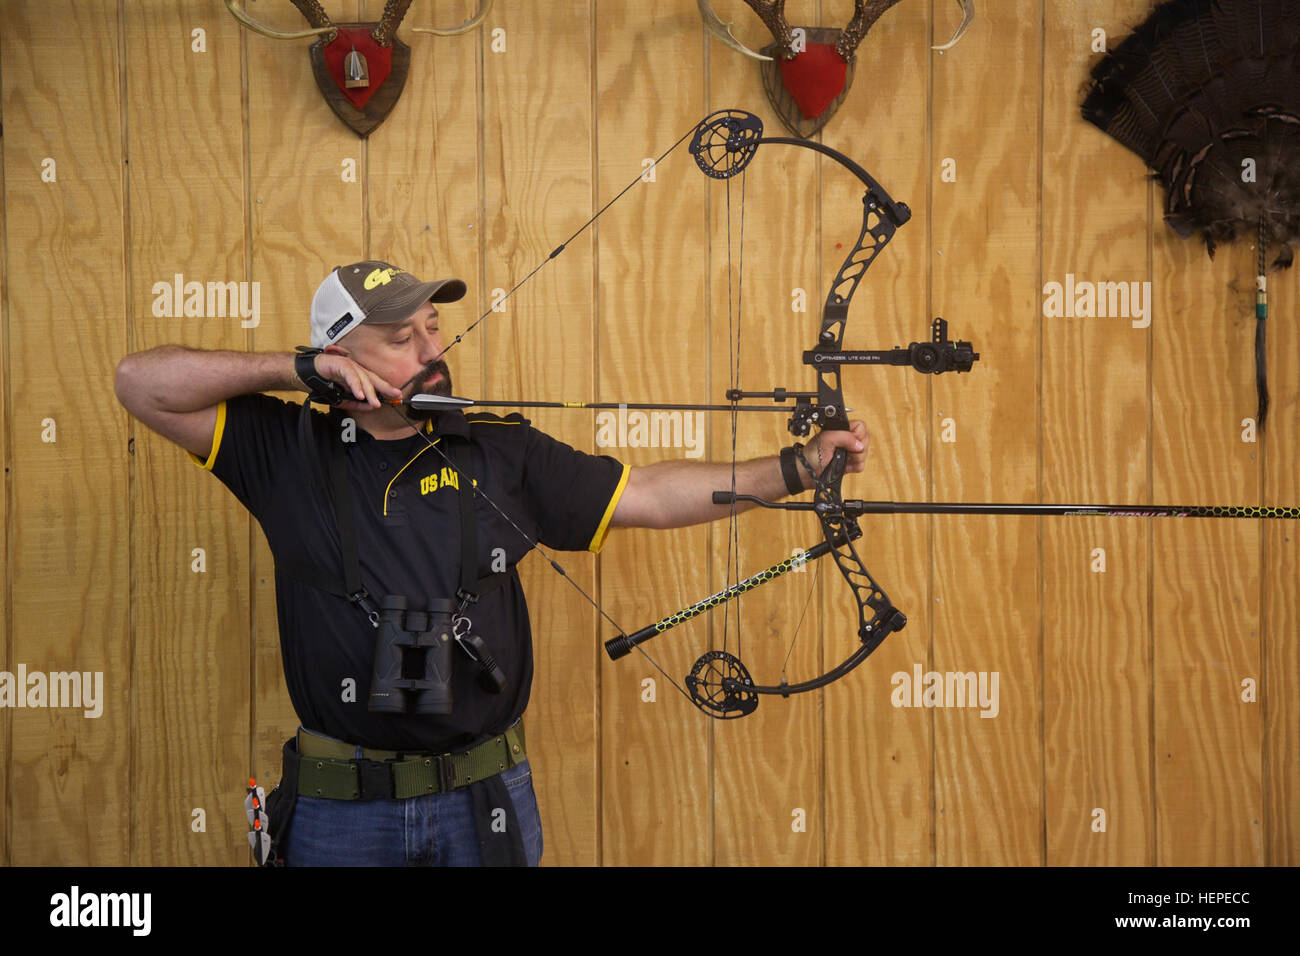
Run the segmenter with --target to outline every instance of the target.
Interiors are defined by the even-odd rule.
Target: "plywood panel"
[[[1081,5],[1054,1],[1047,4],[1044,69],[1043,246],[1040,357],[1042,365],[1043,501],[1148,504],[1150,453],[1147,406],[1150,381],[1150,331],[1129,303],[1127,314],[1074,317],[1048,300],[1058,286],[1064,298],[1074,283],[1122,283],[1141,292],[1151,277],[1148,249],[1150,186],[1141,162],[1080,117],[1079,80],[1102,55],[1093,48],[1099,28],[1119,42],[1133,5],[1118,1]],[[1152,863],[1153,833],[1150,724],[1149,520],[1120,518],[1048,518],[1043,520],[1043,674],[1046,840],[1048,865],[1143,865]]]
[[[402,34],[414,51],[408,89],[385,125],[361,142],[333,116],[314,85],[303,41],[279,42],[239,32],[218,4],[6,4],[0,14],[4,139],[0,315],[7,321],[0,454],[7,466],[3,669],[103,671],[104,716],[52,709],[0,710],[1,859],[16,864],[246,864],[239,804],[246,765],[268,786],[279,778],[279,744],[297,726],[283,686],[270,553],[234,499],[188,466],[178,449],[130,421],[111,395],[112,367],[125,352],[162,343],[282,352],[306,341],[310,295],[332,265],[378,255],[425,275],[462,275],[472,293],[444,311],[444,328],[458,333],[713,107],[753,109],[778,136],[756,67],[703,33],[694,3],[498,5],[479,35],[437,40],[408,28],[464,20],[475,0],[416,3]],[[524,563],[537,652],[529,732],[550,865],[1295,864],[1300,838],[1294,746],[1300,736],[1296,522],[913,517],[865,520],[860,552],[910,624],[845,681],[795,700],[765,699],[755,717],[720,725],[699,714],[674,687],[705,648],[736,643],[736,617],[701,618],[645,645],[665,673],[639,654],[608,664],[600,645],[615,629],[537,558]],[[865,166],[914,213],[856,291],[845,345],[873,349],[922,339],[937,314],[984,355],[971,375],[927,377],[902,369],[849,370],[844,391],[873,434],[867,474],[845,480],[847,496],[898,499],[1297,505],[1295,275],[1271,276],[1271,418],[1262,441],[1243,443],[1241,420],[1253,415],[1253,249],[1242,243],[1208,262],[1199,244],[1170,237],[1141,163],[1077,115],[1094,26],[1120,39],[1137,17],[1127,0],[1020,0],[979,7],[975,27],[953,51],[929,53],[959,16],[953,3],[899,3],[863,41],[854,89],[821,136]],[[733,182],[730,273],[725,184],[705,182],[682,146],[449,355],[461,393],[497,398],[720,401],[728,383],[729,304],[742,319],[742,387],[809,386],[797,354],[811,343],[825,291],[858,227],[861,189],[839,166],[789,147],[765,147],[746,178],[744,274],[740,281],[739,180]],[[571,576],[629,632],[724,585],[729,544],[724,523],[674,531],[614,531],[601,557],[558,555]],[[757,677],[776,679],[797,630],[787,676],[798,681],[841,660],[856,641],[847,589],[829,561],[759,590],[743,603],[741,654]],[[1152,325],[1044,315],[1043,285],[1075,279],[1153,281]],[[153,282],[186,279],[260,282],[260,322],[153,316]],[[999,674],[996,719],[976,707],[899,707],[897,682],[932,672]],[[817,540],[811,518],[744,514],[734,578]],[[537,412],[534,423],[565,442],[640,464],[687,457],[684,448],[599,447],[592,412]],[[770,456],[791,439],[776,415],[739,422],[739,457]],[[764,28],[741,0],[714,4],[752,46],[766,42]],[[704,418],[705,455],[725,461],[733,446],[727,416]],[[835,23],[852,5],[798,3],[790,20]],[[378,15],[380,0],[332,0],[327,11],[341,21]],[[281,29],[302,26],[292,5],[256,4],[256,16]],[[69,339],[55,319],[86,314],[88,301],[99,311]],[[191,548],[206,548],[207,573],[190,571]],[[191,809],[207,810],[207,833],[189,830]],[[192,28],[206,29],[207,53],[192,52]],[[793,288],[808,292],[807,313],[791,310]],[[56,420],[58,442],[41,441],[43,419]],[[44,158],[57,161],[57,182],[41,181]]]
[[[1040,0],[1020,0],[980,10],[981,20],[934,76],[934,161],[930,170],[935,203],[932,257],[934,312],[953,321],[971,319],[970,335],[984,358],[969,376],[942,376],[933,384],[934,486],[938,500],[1034,500],[1040,455],[1037,414],[1041,383],[1038,367],[1039,269],[1042,37],[1043,8]],[[933,709],[937,783],[936,864],[1022,865],[1042,861],[1041,644],[1039,526],[1033,518],[947,518],[934,522],[936,576],[933,672],[985,675],[987,688],[997,672],[1000,701],[995,718],[983,719],[984,709],[947,706]],[[943,183],[943,162],[955,160],[956,183]]]
[[[817,232],[820,161],[811,151],[778,145],[761,146],[744,174],[710,188],[710,402],[724,402],[727,388],[760,391],[776,388],[814,389],[813,376],[799,364],[800,349],[813,346],[820,318]],[[814,865],[821,862],[825,830],[819,693],[789,698],[765,697],[752,717],[714,727],[714,863],[718,865]],[[828,563],[789,574],[740,598],[713,616],[710,646],[738,655],[758,684],[796,683],[820,674],[821,575],[834,570]],[[712,592],[786,559],[798,548],[807,549],[822,539],[818,521],[807,516],[755,510],[737,517],[734,540],[728,541],[728,521],[712,524]],[[711,460],[769,458],[793,440],[785,427],[785,414],[741,415],[734,426],[726,414],[707,415]],[[710,46],[710,101],[714,108],[752,107],[764,122],[767,137],[785,134],[768,105],[753,102],[762,82],[755,67],[717,44]],[[808,297],[807,311],[792,311],[798,288]],[[731,487],[727,474],[717,490]]]
[[[9,439],[8,376],[10,357],[7,334],[0,336],[0,413],[0,460],[4,468],[4,483],[0,501],[0,547],[6,570],[0,583],[4,596],[4,611],[0,616],[0,671],[13,673],[10,665],[12,628],[8,611],[13,605],[10,576],[7,569],[12,567],[8,516],[10,491],[9,478],[12,467]],[[13,818],[12,792],[9,784],[11,757],[13,751],[12,726],[9,709],[0,709],[0,743],[4,751],[0,759],[0,804],[4,809],[3,821],[0,825],[0,860],[6,866],[10,865],[10,831]],[[9,297],[6,242],[7,232],[7,206],[0,201],[0,329],[7,330],[9,321]],[[9,33],[8,10],[0,10],[0,33]],[[3,196],[4,179],[3,142],[0,140],[0,196]],[[6,96],[0,95],[0,125],[2,125]],[[0,45],[0,66],[3,62],[4,47]]]
[[[831,865],[912,865],[932,862],[933,805],[931,720],[923,709],[895,706],[893,675],[912,672],[914,662],[927,662],[932,624],[930,537],[928,519],[865,517],[858,551],[874,577],[909,622],[903,631],[891,635],[855,673],[825,691],[826,862]],[[963,68],[961,46],[943,55],[929,51],[932,34],[950,29],[946,10],[936,19],[928,4],[898,4],[874,26],[858,50],[857,72],[849,99],[824,130],[823,140],[859,162],[895,200],[909,205],[913,215],[874,262],[854,295],[845,346],[870,350],[904,345],[929,338],[930,141],[929,118],[931,72]],[[932,498],[929,440],[930,377],[904,368],[846,367],[841,380],[851,418],[865,421],[871,436],[866,474],[845,478],[842,494],[849,498],[915,500]],[[860,226],[864,188],[842,168],[823,162],[820,306]],[[857,612],[841,574],[829,563],[822,569],[824,620],[823,668],[840,661],[857,640]],[[979,319],[973,315],[952,316],[952,332],[969,338]],[[813,341],[805,335],[798,343],[808,348]],[[884,59],[889,69],[874,68]]]
[[[703,401],[717,389],[708,377],[714,327],[710,322],[705,270],[713,268],[706,232],[708,189],[682,146],[655,169],[655,181],[641,183],[600,220],[597,277],[599,398],[611,401]],[[668,673],[662,674],[639,652],[601,666],[601,863],[619,865],[707,865],[713,862],[713,795],[710,776],[710,723],[669,682],[681,683],[692,662],[707,647],[709,620],[698,620],[654,639],[643,650]],[[656,157],[703,117],[701,35],[684,4],[640,6],[602,3],[595,10],[595,33],[600,53],[595,78],[597,122],[596,201],[602,204],[641,172],[644,159]],[[703,557],[721,545],[707,527],[674,531],[622,531],[612,537],[601,560],[601,601],[628,633],[712,593]],[[612,451],[636,467],[666,458],[664,448],[628,447]],[[644,699],[647,679],[655,683],[655,700]]]
[[[1155,526],[1153,603],[1157,837],[1156,862],[1160,865],[1247,865],[1263,863],[1262,718],[1260,708],[1242,702],[1240,681],[1261,671],[1259,575],[1263,530],[1256,522],[1207,520]],[[1161,227],[1154,236],[1156,274],[1153,347],[1163,360],[1154,367],[1154,495],[1163,501],[1230,505],[1251,503],[1258,497],[1262,475],[1255,444],[1242,443],[1240,420],[1253,413],[1253,251],[1245,243],[1221,248],[1211,262],[1198,242],[1183,242]]]
[[[247,770],[250,649],[248,638],[248,517],[238,502],[207,474],[192,466],[183,449],[135,422],[136,477],[132,511],[134,638],[137,651],[134,676],[136,784],[156,797],[133,807],[133,828],[152,836],[133,849],[136,865],[230,865],[246,861],[242,799]],[[240,349],[257,314],[246,318],[223,302],[204,303],[203,316],[158,315],[156,285],[174,286],[176,276],[199,284],[247,282],[244,235],[244,157],[242,136],[214,135],[214,131],[239,130],[242,117],[239,72],[239,25],[195,0],[178,6],[135,5],[126,9],[129,156],[131,352],[171,343],[206,349]],[[206,817],[202,830],[193,830],[191,813],[200,808]],[[195,51],[194,29],[204,30],[204,52]],[[223,211],[217,228],[211,228],[214,208]]]
[[[592,5],[584,1],[541,6],[519,5],[495,10],[487,26],[504,31],[484,52],[484,202],[486,231],[482,265],[484,281],[476,316],[490,309],[493,299],[511,289],[582,225],[592,213],[594,128],[592,98],[593,56]],[[526,723],[549,864],[593,865],[599,861],[596,655],[605,624],[598,623],[595,608],[536,554],[520,565],[529,602],[536,672]],[[487,397],[558,401],[587,401],[595,394],[597,378],[593,308],[594,231],[587,231],[512,296],[480,326],[470,347],[483,349],[483,374],[476,384]],[[542,431],[583,451],[619,455],[619,450],[595,448],[592,414],[580,411],[524,409],[526,416]],[[598,598],[594,558],[587,553],[553,554],[581,591]]]
[[[251,349],[260,352],[287,352],[309,340],[308,318],[313,291],[334,266],[364,259],[364,187],[367,175],[365,145],[328,109],[311,75],[306,41],[273,41],[257,35],[246,35],[249,165],[252,224],[251,277],[260,282],[263,320],[251,336]],[[280,745],[298,726],[285,689],[275,608],[273,560],[259,528],[251,531],[252,619],[254,644],[253,705],[255,716],[252,766],[270,781],[280,779]],[[257,17],[278,30],[302,29],[302,17],[294,8],[260,10]],[[323,5],[331,19],[342,23],[359,15],[355,3],[327,2]],[[345,161],[355,164],[355,181],[344,179]],[[287,400],[301,401],[306,395],[299,392],[279,394]]]
[[[1264,863],[1288,867],[1300,864],[1300,764],[1294,757],[1300,750],[1300,644],[1294,639],[1300,628],[1300,521],[1267,522],[1264,544],[1262,647],[1262,701],[1265,718],[1266,843]],[[1300,338],[1295,320],[1300,303],[1295,275],[1273,272],[1269,277],[1268,369],[1272,404],[1261,449],[1265,470],[1264,504],[1300,507],[1300,448],[1294,439],[1300,432]]]
[[[131,644],[128,629],[127,421],[112,393],[113,368],[124,341],[123,187],[118,25],[114,6],[63,3],[9,3],[0,48],[3,68],[7,274],[23,278],[9,288],[9,346],[12,450],[10,564],[6,561],[13,633],[10,667],[40,674],[77,672],[101,675],[100,715],[87,718],[85,706],[25,708],[12,713],[10,862],[20,865],[104,865],[126,862],[129,854]]]

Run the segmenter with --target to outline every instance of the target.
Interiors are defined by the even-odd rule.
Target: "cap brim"
[[[366,323],[389,324],[407,319],[423,304],[430,301],[443,303],[456,301],[464,297],[467,291],[467,287],[464,281],[459,279],[447,279],[425,282],[411,287],[384,304],[382,308],[373,310],[366,318]]]

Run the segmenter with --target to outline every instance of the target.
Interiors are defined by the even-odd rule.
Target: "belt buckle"
[[[359,800],[370,801],[381,799],[392,799],[393,789],[391,765],[392,761],[374,761],[366,759],[354,760],[358,770],[358,780]]]
[[[455,788],[456,782],[453,763],[453,755],[449,753],[436,755],[434,759],[436,763],[441,794],[446,793]]]

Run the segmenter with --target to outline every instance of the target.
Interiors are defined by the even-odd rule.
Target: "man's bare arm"
[[[730,513],[731,505],[712,504],[713,491],[729,491],[732,486],[732,469],[729,463],[669,460],[631,469],[627,485],[611,520],[613,527],[678,528],[722,518]],[[836,447],[844,447],[848,453],[847,474],[864,471],[869,439],[863,422],[853,422],[850,431],[823,431],[809,441],[804,454],[811,467],[819,472],[829,463]],[[778,457],[769,457],[736,464],[736,493],[774,501],[788,496]],[[805,490],[812,487],[812,477],[800,466],[800,478]],[[741,501],[734,509],[739,513],[758,506]]]
[[[218,404],[234,396],[274,390],[310,391],[294,371],[295,353],[256,353],[196,350],[169,344],[125,357],[118,365],[115,380],[116,395],[129,412],[157,432],[204,459],[210,454]],[[379,392],[389,399],[401,396],[399,390],[348,356],[342,348],[332,345],[312,359],[316,374],[343,385],[356,398],[339,403],[342,410],[377,409],[381,403]]]
[[[148,427],[203,459],[211,452],[218,403],[238,395],[274,390],[307,390],[294,372],[293,353],[257,353],[197,350],[176,345],[167,345],[126,356],[117,366],[114,385],[117,398],[128,411]]]

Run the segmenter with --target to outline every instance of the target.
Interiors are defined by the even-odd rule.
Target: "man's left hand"
[[[865,423],[853,420],[848,431],[842,429],[824,430],[806,444],[803,453],[810,466],[820,475],[831,460],[836,448],[844,448],[848,451],[845,473],[860,473],[864,471],[869,443],[869,436]],[[801,467],[801,474],[805,487],[811,487],[811,479]]]

